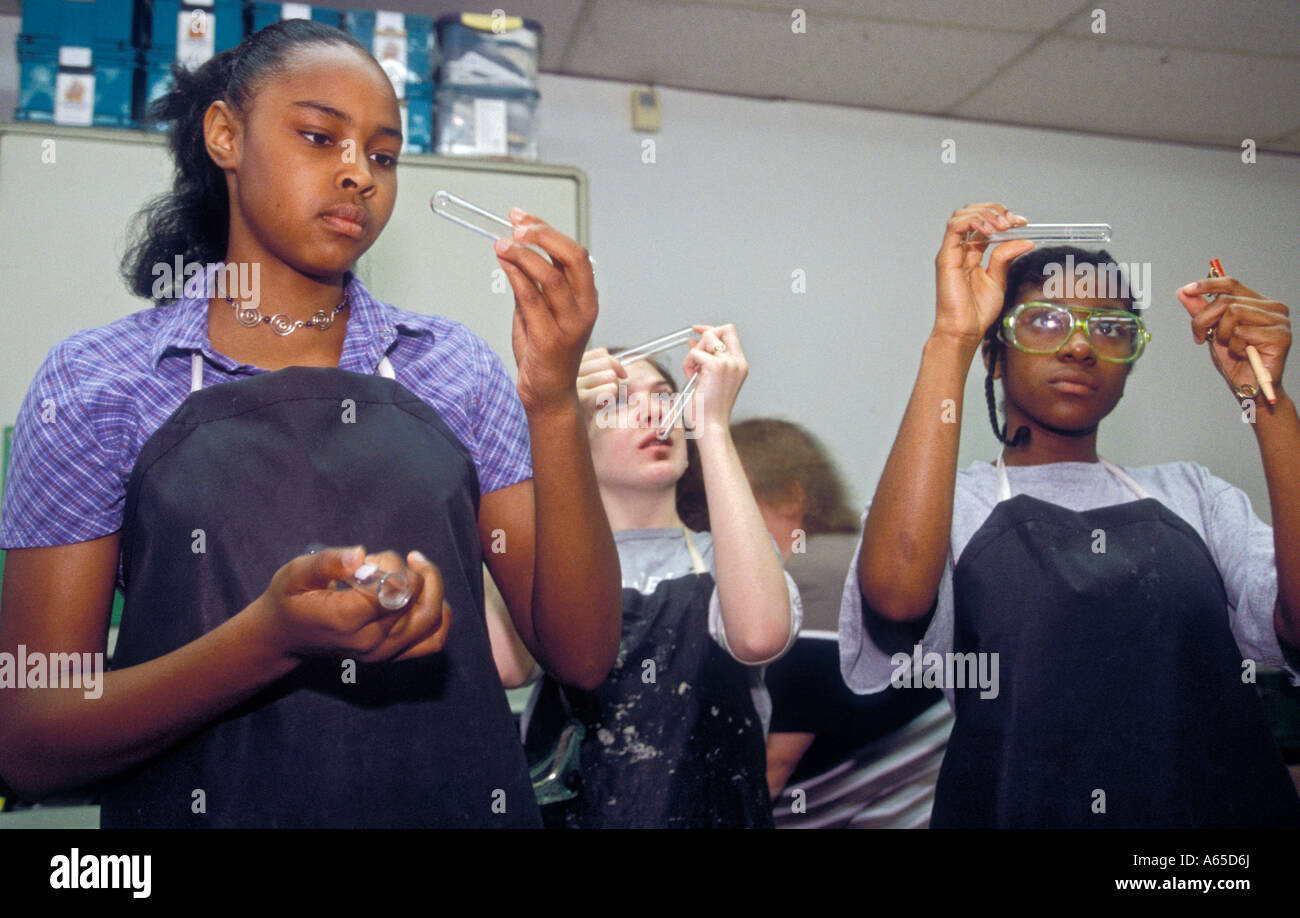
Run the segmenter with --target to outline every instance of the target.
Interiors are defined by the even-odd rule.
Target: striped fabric
[[[68,544],[106,536],[121,528],[126,488],[136,458],[145,442],[190,393],[192,351],[203,352],[203,387],[267,371],[237,362],[214,350],[207,337],[207,298],[188,295],[173,304],[142,310],[107,326],[77,333],[54,347],[36,375],[17,418],[0,528],[0,548],[16,548]],[[347,284],[347,327],[339,368],[372,374],[385,353],[395,369],[396,380],[433,407],[471,453],[484,494],[532,477],[531,458],[526,417],[514,386],[496,353],[480,338],[454,320],[402,311],[373,298],[355,276]]]
[[[790,829],[834,828],[928,828],[936,781],[955,716],[946,700],[941,700],[909,723],[869,745],[828,771],[786,787],[772,805],[776,827]]]

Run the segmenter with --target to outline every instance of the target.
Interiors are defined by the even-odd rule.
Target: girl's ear
[[[204,119],[204,130],[205,146],[215,165],[222,170],[232,169],[236,167],[239,124],[236,114],[226,102],[218,100],[212,103],[206,111]]]

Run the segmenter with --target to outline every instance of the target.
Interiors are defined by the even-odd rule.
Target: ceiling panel
[[[1260,143],[1292,130],[1298,121],[1296,88],[1300,85],[1300,59],[1172,50],[1071,38],[1056,38],[1044,42],[951,113],[959,116],[1134,136],[1237,146],[1247,136]]]
[[[1108,0],[1104,3],[1092,3],[1069,23],[1065,30],[1068,34],[1091,35],[1092,7],[1104,8],[1106,15],[1106,33],[1098,38],[1162,46],[1300,56],[1300,3],[1292,0],[1158,0]]]
[[[1300,153],[1300,128],[1298,130],[1286,136],[1269,143],[1268,148],[1272,150],[1296,153]]]
[[[783,0],[716,0],[711,5],[783,11],[788,18],[795,7],[805,9],[813,26],[825,15],[838,15],[900,22],[966,26],[1001,30],[1043,32],[1061,24],[1086,5],[1090,8],[1096,5],[1092,0],[967,0],[958,4],[947,0]]]
[[[908,25],[846,19],[832,28],[811,28],[804,35],[791,32],[788,11],[743,9],[733,6],[652,2],[648,0],[597,0],[575,37],[565,61],[565,72],[755,96],[841,103],[920,112],[938,112],[967,95],[971,87],[990,77],[1003,61],[1022,52],[1034,39],[1029,34]],[[925,61],[923,76],[918,72],[917,61]],[[636,34],[635,43],[617,38]]]

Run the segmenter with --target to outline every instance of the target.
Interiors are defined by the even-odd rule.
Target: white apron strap
[[[691,557],[693,570],[698,575],[705,573],[708,569],[704,562],[700,553],[695,545],[690,532],[686,526],[682,526],[683,530],[687,549]]]
[[[1099,457],[1100,460],[1109,472],[1132,491],[1138,499],[1146,499],[1151,496],[1146,490],[1131,477],[1128,473],[1118,466],[1103,458]]]

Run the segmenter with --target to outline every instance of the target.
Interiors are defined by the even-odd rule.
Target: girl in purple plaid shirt
[[[194,71],[175,70],[175,88],[154,109],[171,126],[174,190],[146,207],[123,267],[130,288],[158,306],[59,343],[39,372],[19,417],[1,541],[6,549],[0,651],[27,656],[103,651],[115,580],[127,597],[117,647],[97,698],[71,688],[0,689],[0,776],[26,799],[101,781],[106,826],[539,826],[521,748],[494,667],[483,620],[482,564],[486,560],[528,651],[561,680],[594,689],[612,666],[620,634],[619,562],[597,489],[574,380],[598,307],[590,262],[583,248],[532,215],[512,210],[515,238],[549,254],[501,240],[495,251],[515,293],[513,345],[519,369],[516,393],[491,349],[455,322],[400,311],[372,299],[349,269],[379,236],[394,208],[401,134],[398,101],[386,73],[357,41],[336,29],[297,19],[268,27]],[[363,564],[407,574],[414,595],[398,609],[385,608],[373,592],[337,586],[364,573]],[[206,267],[182,296],[158,297],[157,278],[177,261]],[[257,287],[210,290],[214,278],[257,279]],[[304,553],[310,542],[355,547]]]

